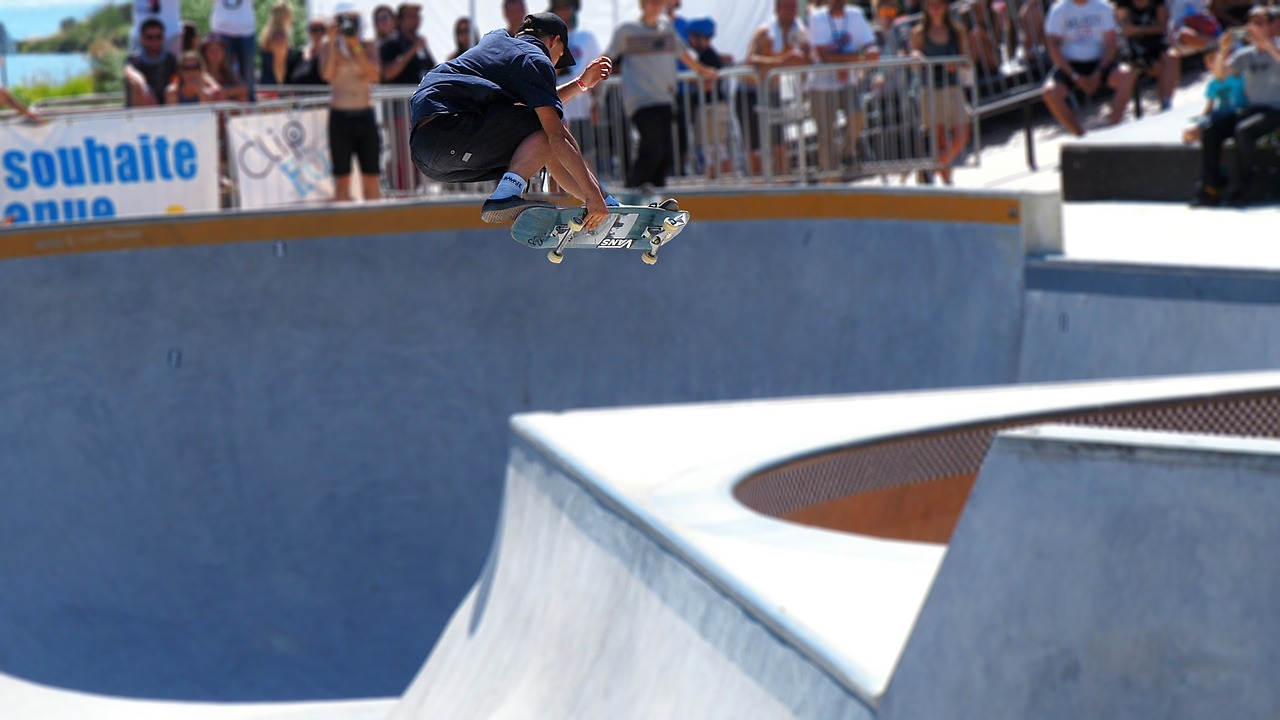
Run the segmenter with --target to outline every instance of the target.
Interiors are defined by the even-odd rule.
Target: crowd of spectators
[[[971,65],[934,66],[924,87],[911,95],[914,121],[931,133],[931,150],[944,183],[970,140],[971,112],[967,87],[975,86],[978,100],[1013,75],[1043,101],[1067,133],[1082,135],[1086,128],[1080,110],[1096,96],[1109,94],[1108,123],[1121,123],[1141,76],[1154,77],[1160,108],[1170,108],[1186,57],[1203,53],[1211,70],[1241,67],[1226,61],[1222,41],[1250,19],[1255,0],[1062,0],[810,0],[802,13],[796,0],[775,0],[773,17],[750,37],[742,62],[761,73],[777,68],[862,62],[863,70],[811,71],[802,88],[817,131],[817,167],[825,173],[856,162],[864,151],[867,99],[884,79],[865,69],[888,57],[966,57]],[[340,82],[354,92],[334,88],[336,117],[367,109],[368,83],[416,85],[438,59],[421,33],[422,9],[416,2],[377,6],[370,15],[372,43],[360,42],[359,15],[350,9],[308,21],[306,48],[292,47],[293,10],[289,2],[276,2],[261,32],[255,32],[251,1],[215,0],[210,34],[183,44],[182,23],[171,29],[177,0],[138,0],[148,13],[139,16],[136,48],[125,67],[126,103],[136,105],[215,100],[253,101],[266,87]],[[786,165],[780,127],[762,127],[761,90],[751,74],[736,79],[736,97],[728,97],[717,72],[735,59],[714,49],[715,17],[689,19],[679,16],[680,0],[637,0],[639,18],[619,24],[606,51],[621,77],[620,109],[604,107],[596,92],[566,106],[565,119],[599,168],[605,150],[594,147],[601,126],[621,117],[639,136],[638,147],[623,146],[626,185],[659,187],[676,167],[690,167],[692,154],[720,144],[726,122],[736,123],[744,142],[749,174],[762,172],[761,137],[772,138],[774,168]],[[561,14],[572,29],[573,54],[584,63],[601,53],[599,41],[576,23],[582,0],[550,0],[548,10]],[[440,60],[454,59],[478,42],[479,33],[470,18],[460,17],[453,27],[454,46]],[[517,28],[530,9],[524,0],[488,0],[500,3],[507,29]],[[1187,136],[1207,144],[1216,141],[1225,124],[1208,122]],[[1217,198],[1223,181],[1206,173],[1199,203]],[[677,86],[676,72],[695,69],[704,80]],[[709,123],[685,115],[692,109],[713,114]],[[710,174],[725,161],[702,159]],[[367,145],[351,150],[357,160],[368,155]],[[404,117],[383,120],[403,124]]]

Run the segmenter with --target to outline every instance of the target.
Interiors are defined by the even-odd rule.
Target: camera
[[[342,14],[337,17],[337,22],[339,30],[342,34],[349,36],[354,36],[358,34],[359,28],[359,17],[347,14]]]

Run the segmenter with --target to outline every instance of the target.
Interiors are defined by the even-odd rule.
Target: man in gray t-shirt
[[[1280,34],[1280,7],[1255,6],[1249,13],[1247,32],[1251,44],[1232,53],[1233,43],[1232,33],[1222,33],[1217,56],[1212,61],[1213,74],[1219,81],[1234,73],[1243,77],[1248,104],[1242,109],[1211,122],[1202,133],[1202,158],[1200,190],[1190,203],[1194,206],[1212,206],[1220,204],[1224,197],[1237,206],[1247,205],[1253,163],[1256,159],[1258,139],[1280,128],[1280,50],[1275,43]],[[1222,191],[1223,183],[1219,170],[1223,143],[1229,138],[1235,139],[1235,176],[1232,183],[1232,192],[1227,194]]]
[[[701,63],[681,39],[665,15],[666,0],[640,0],[641,16],[640,20],[623,23],[616,29],[606,56],[621,66],[623,105],[640,138],[635,158],[626,174],[626,184],[634,189],[647,184],[662,188],[673,163],[673,141],[671,130],[673,110],[672,99],[676,88],[678,59],[703,76],[713,80],[718,78],[718,71]]]

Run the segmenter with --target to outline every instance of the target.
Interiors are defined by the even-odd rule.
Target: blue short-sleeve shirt
[[[547,49],[539,39],[528,35],[511,36],[507,31],[499,29],[486,34],[478,44],[455,59],[439,65],[423,77],[411,100],[413,125],[428,116],[446,114],[483,113],[486,106],[496,103],[522,104],[531,108],[554,107],[563,118],[563,107],[557,92],[555,69]]]

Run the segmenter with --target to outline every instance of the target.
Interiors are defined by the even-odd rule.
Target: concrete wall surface
[[[741,720],[780,718],[872,718],[872,709],[851,690],[752,615],[738,601],[707,580],[699,568],[636,521],[629,511],[592,492],[598,482],[583,483],[546,455],[517,440],[512,444],[500,532],[484,573],[389,720],[414,720],[443,717],[494,718],[719,718]]]
[[[380,697],[401,693],[480,572],[497,523],[508,416],[520,411],[999,383],[1015,377],[1020,327],[1022,247],[1016,197],[976,197],[947,217],[947,198],[832,193],[798,197],[817,219],[696,220],[651,268],[636,253],[574,252],[558,267],[512,241],[504,228],[479,229],[473,204],[175,219],[4,236],[0,278],[0,496],[0,672],[54,686],[125,696],[237,701]],[[691,205],[695,218],[798,211],[748,195]],[[992,221],[956,220],[987,204],[996,206]]]
[[[1280,710],[1278,624],[1273,608],[1280,582],[1271,570],[1280,533],[1275,517],[1280,501],[1280,442],[1047,426],[1004,434],[994,444],[885,697],[882,718],[1142,718],[1275,717]]]

